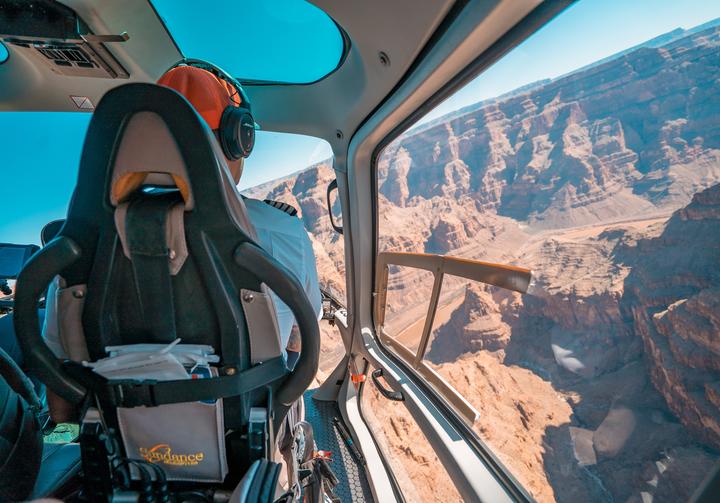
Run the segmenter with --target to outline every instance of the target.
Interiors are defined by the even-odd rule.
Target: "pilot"
[[[304,287],[307,296],[319,319],[322,315],[322,304],[315,259],[310,239],[300,219],[263,201],[243,197],[233,188],[237,197],[243,199],[250,220],[257,234],[258,244],[295,275]],[[239,183],[243,170],[246,155],[232,155],[223,147],[221,125],[223,113],[228,106],[239,107],[245,94],[239,89],[234,89],[237,83],[221,73],[214,73],[198,66],[180,65],[169,70],[159,79],[158,84],[174,89],[188,100],[214,133],[224,153],[230,173],[235,184]],[[288,366],[294,366],[300,351],[300,339],[292,311],[273,293],[273,302],[275,306],[282,347],[286,349]],[[43,327],[43,334],[49,346],[58,358],[68,358],[51,315]],[[56,422],[67,421],[72,417],[72,413],[58,396],[48,396],[52,417]],[[61,278],[57,277],[48,294],[48,303],[52,305],[53,290],[63,283]]]
[[[310,239],[300,219],[259,200],[243,198],[250,220],[256,231],[260,245],[299,279],[318,318],[322,318],[322,304],[315,258]],[[241,155],[234,155],[224,144],[222,126],[223,113],[228,106],[243,106],[242,100],[247,98],[236,81],[217,68],[209,67],[210,71],[193,65],[181,65],[168,70],[157,83],[172,88],[186,97],[214,133],[220,144],[235,185],[239,183],[243,170],[245,157],[250,153],[246,151]],[[292,312],[278,297],[273,295],[282,346],[286,349],[288,366],[293,367],[301,350],[299,333]],[[303,400],[299,399],[289,410],[277,433],[278,446],[286,464],[288,484],[296,482],[291,463],[294,426],[304,418]],[[237,197],[242,196],[235,190]]]
[[[300,219],[259,200],[243,198],[251,222],[255,228],[260,245],[299,279],[319,319],[322,315],[322,304],[315,258],[310,239]],[[196,66],[180,65],[171,69],[160,78],[158,84],[171,88],[184,95],[208,125],[219,141],[235,184],[239,183],[243,170],[246,155],[233,155],[223,147],[221,125],[223,113],[228,106],[242,106],[243,97],[247,99],[236,81],[226,79],[218,68],[215,73]],[[282,343],[286,349],[289,365],[293,364],[299,350],[299,336],[295,327],[292,312],[277,296],[273,296]]]

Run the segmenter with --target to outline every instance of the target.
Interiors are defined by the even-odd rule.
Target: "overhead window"
[[[152,0],[153,5],[185,57],[203,59],[215,64],[242,81],[264,81],[299,84],[315,82],[334,71],[340,63],[344,52],[344,39],[337,25],[326,13],[305,0],[254,0],[239,2],[224,0],[199,3],[193,0]]]

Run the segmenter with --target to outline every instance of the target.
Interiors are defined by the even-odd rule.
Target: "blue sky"
[[[185,57],[205,59],[212,62],[240,79],[303,83],[314,82],[336,68],[344,51],[342,36],[333,21],[322,10],[303,0],[207,0],[202,2],[202,8],[198,9],[198,0],[151,0]],[[243,51],[234,51],[227,48],[240,46]]]
[[[679,27],[689,28],[720,16],[720,0],[582,0],[441,105],[422,120],[429,120],[462,107],[503,93],[537,80],[555,77]],[[40,227],[50,220],[64,217],[74,184],[84,135],[90,116],[82,113],[34,113],[0,112],[0,172],[2,176],[0,204],[4,217],[0,223],[0,242],[38,243]],[[255,151],[247,162],[240,188],[246,188],[296,171],[330,156],[329,146],[319,139],[263,131],[258,138]],[[206,54],[200,46],[194,56],[211,58],[214,54]],[[170,0],[154,0],[158,4],[170,4]],[[205,43],[212,44],[214,39],[208,36]]]

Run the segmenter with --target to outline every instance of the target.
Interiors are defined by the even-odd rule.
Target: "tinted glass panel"
[[[446,276],[427,350],[420,363],[436,371],[480,412],[473,430],[538,501],[686,501],[720,457],[720,318],[720,257],[720,29],[720,5],[706,2],[582,0],[449,99],[381,152],[378,167],[379,250],[444,254],[532,268],[537,286],[532,295],[522,295]],[[411,308],[415,283],[395,281],[394,311]]]
[[[30,256],[32,248],[30,247],[14,246],[7,244],[0,244],[0,280],[8,278],[16,278],[22,269],[24,264]]]
[[[294,83],[308,83],[318,80],[335,70],[341,59],[344,48],[343,38],[335,22],[321,10],[305,0],[254,0],[239,2],[228,0],[218,0],[199,3],[193,0],[151,0],[185,57],[208,60],[240,79]]]

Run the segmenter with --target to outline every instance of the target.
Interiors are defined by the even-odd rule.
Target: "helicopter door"
[[[438,94],[448,98],[435,109],[418,111],[404,125],[384,116],[372,125],[391,135],[383,142],[359,139],[354,161],[373,163],[372,188],[360,186],[356,192],[372,193],[373,211],[346,212],[345,225],[361,240],[362,216],[374,223],[372,265],[356,259],[365,304],[356,301],[360,317],[372,306],[372,321],[362,320],[359,372],[366,377],[359,390],[361,413],[406,501],[691,501],[720,462],[719,374],[707,336],[718,333],[713,311],[704,307],[717,304],[717,208],[720,203],[720,175],[717,151],[700,149],[720,123],[711,98],[720,95],[717,45],[720,40],[720,4],[706,11],[707,2],[670,3],[655,1],[636,11],[623,2],[580,0],[491,67],[487,59],[475,69],[486,71],[463,87],[452,81],[453,96],[407,89],[388,110],[399,115],[408,102],[438,103]],[[594,30],[638,35],[617,38],[611,50],[605,37],[588,36]]]

